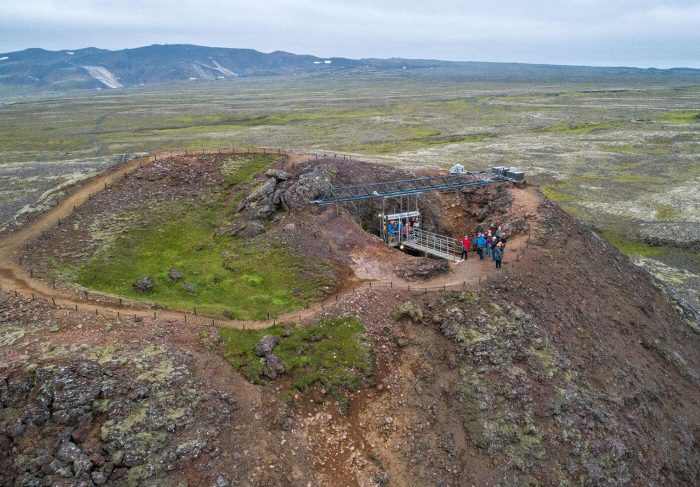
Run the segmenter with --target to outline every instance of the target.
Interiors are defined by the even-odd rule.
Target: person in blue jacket
[[[481,232],[476,240],[477,252],[481,261],[485,257],[483,256],[483,252],[486,245],[486,239],[485,239],[483,234]]]
[[[388,223],[387,229],[389,236],[389,242],[395,241],[398,230],[393,219]]]

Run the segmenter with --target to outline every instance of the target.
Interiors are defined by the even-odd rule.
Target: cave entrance
[[[480,187],[502,182],[522,182],[525,174],[513,168],[497,167],[476,172],[464,170],[463,166],[455,165],[448,174],[400,180],[368,183],[343,186],[331,186],[324,189],[320,197],[310,202],[319,205],[323,205],[381,199],[382,207],[379,213],[379,232],[385,243],[403,249],[409,247],[420,252],[449,260],[460,262],[463,248],[460,242],[448,236],[424,231],[421,220],[421,213],[418,207],[418,198],[422,193],[439,191],[443,192],[461,190]],[[364,214],[369,218],[369,226],[373,226],[376,210]],[[387,212],[387,204],[394,208]]]
[[[382,208],[379,214],[379,234],[385,243],[391,246],[398,246],[404,241],[408,240],[416,229],[420,229],[422,225],[421,214],[418,205],[418,200],[419,194],[402,196],[382,198]]]
[[[449,260],[460,262],[462,250],[461,245],[458,241],[450,237],[423,230],[421,215],[418,203],[419,193],[403,195],[382,198],[382,209],[378,216],[380,236],[387,245],[406,251],[417,252]]]

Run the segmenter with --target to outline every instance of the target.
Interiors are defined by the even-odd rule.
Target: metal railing
[[[414,229],[406,236],[402,240],[405,245],[442,257],[446,256],[456,260],[460,259],[462,247],[460,242],[450,237],[442,235],[416,228]]]

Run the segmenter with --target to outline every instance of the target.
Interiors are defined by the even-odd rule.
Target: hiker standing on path
[[[485,240],[486,256],[491,256],[491,249],[492,237],[490,229],[485,237]]]
[[[471,243],[471,241],[468,235],[464,235],[464,238],[460,240],[462,244],[462,250],[460,258],[462,258],[465,260],[469,259],[468,258],[468,254]]]
[[[486,245],[486,240],[483,235],[484,234],[480,233],[476,241],[477,250],[480,260],[483,260],[484,256],[483,253],[484,248]]]
[[[504,254],[501,242],[498,242],[495,247],[493,251],[493,257],[496,263],[496,267],[497,269],[501,268],[502,258],[503,260],[503,254]]]
[[[493,260],[495,260],[495,255],[494,253],[499,242],[499,240],[495,235],[491,237],[490,243],[490,247],[491,253]]]

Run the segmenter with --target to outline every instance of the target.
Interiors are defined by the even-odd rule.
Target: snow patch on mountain
[[[105,85],[110,88],[120,88],[124,86],[117,80],[116,76],[104,67],[96,66],[83,66],[90,76],[96,79]]]

